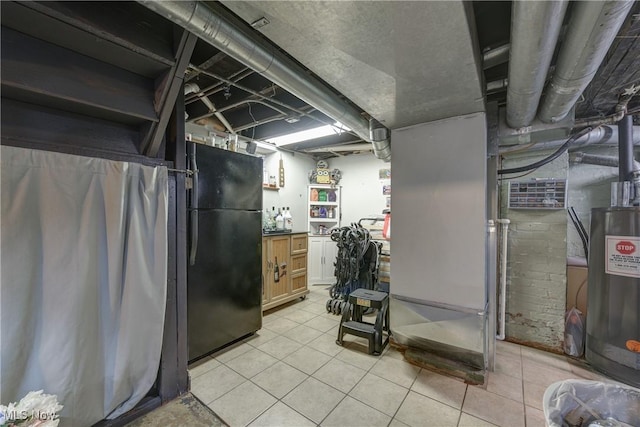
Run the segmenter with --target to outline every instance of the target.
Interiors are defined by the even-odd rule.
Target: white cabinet
[[[329,235],[332,228],[338,228],[340,224],[341,213],[340,196],[340,187],[327,184],[313,184],[308,186],[308,196],[307,194],[308,206],[307,218],[308,224],[308,229],[311,236],[324,235]]]
[[[338,251],[337,244],[328,236],[313,236],[309,238],[308,259],[308,267],[307,269],[309,285],[320,284],[335,284],[336,280],[334,275],[335,269],[334,265]]]
[[[334,265],[338,251],[336,242],[332,241],[329,235],[332,229],[339,228],[341,215],[340,192],[340,187],[327,184],[310,184],[308,188],[308,208],[307,217],[309,234],[308,267],[308,285],[319,284],[334,284],[336,280],[334,274]]]

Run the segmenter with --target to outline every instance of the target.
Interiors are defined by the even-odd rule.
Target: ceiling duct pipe
[[[535,118],[547,75],[552,59],[568,3],[566,0],[559,1],[513,1],[511,21],[511,50],[508,77],[506,122],[512,128],[519,128],[529,126]]]
[[[507,43],[488,50],[483,53],[483,69],[488,69],[507,62],[509,61],[510,44]]]
[[[603,155],[589,154],[581,152],[574,152],[569,154],[569,161],[572,163],[578,163],[595,165],[606,166],[610,167],[619,168],[620,166],[619,158],[615,156],[607,156]],[[636,171],[640,171],[640,162],[631,159],[630,166],[631,172]]]
[[[139,0],[141,4],[196,35],[200,38],[241,63],[257,72],[300,99],[333,119],[349,128],[365,141],[371,142],[368,121],[361,116],[361,112],[336,94],[320,80],[309,75],[306,70],[261,37],[243,21],[237,18],[215,2],[185,1],[161,1]],[[388,140],[386,145],[381,143],[374,145],[374,152],[378,158],[386,158],[389,151]]]
[[[501,79],[493,81],[487,82],[486,87],[486,94],[489,95],[495,93],[496,93],[505,89],[508,87],[508,78],[503,78],[505,79]]]
[[[373,145],[369,143],[356,143],[352,144],[338,145],[335,146],[323,147],[306,150],[304,152],[313,153],[322,153],[329,152],[327,153],[349,152],[366,151],[370,151],[373,149]]]
[[[539,114],[540,120],[547,123],[554,123],[565,118],[593,78],[633,4],[634,0],[620,0],[618,1],[586,1],[574,2],[572,14],[565,39],[562,44],[558,56],[554,73],[542,102]]]
[[[632,181],[634,169],[639,170],[634,166],[633,137],[633,116],[625,115],[618,123],[618,133],[619,137],[618,141],[619,169],[619,182]]]
[[[583,147],[597,144],[606,145],[618,145],[619,135],[617,126],[602,125],[576,140],[569,149],[569,151],[575,150]],[[499,152],[502,156],[517,152],[528,151],[553,150],[564,144],[567,140],[553,140],[524,145],[515,145],[500,148]],[[632,143],[635,145],[640,145],[640,126],[633,126],[634,131]]]
[[[387,162],[391,160],[390,135],[390,131],[375,119],[371,118],[369,122],[370,132],[370,139],[373,146],[374,152],[377,158]]]

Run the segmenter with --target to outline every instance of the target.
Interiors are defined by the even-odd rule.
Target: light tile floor
[[[463,427],[490,426],[528,427],[545,425],[542,403],[543,394],[547,386],[556,381],[572,378],[608,380],[587,367],[568,358],[505,342],[497,342],[496,371],[489,374],[485,386],[470,386],[459,380],[416,367],[404,361],[401,353],[388,346],[380,357],[366,355],[366,341],[349,335],[345,335],[346,347],[336,345],[339,317],[326,312],[324,305],[328,297],[327,286],[313,286],[308,297],[269,312],[264,316],[263,329],[244,341],[200,361],[190,367],[192,392],[231,426],[413,426]]]

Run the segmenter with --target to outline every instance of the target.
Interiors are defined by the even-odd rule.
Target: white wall
[[[382,184],[391,184],[388,180],[383,181],[379,179],[379,169],[391,169],[391,164],[377,159],[373,153],[368,153],[328,159],[329,169],[340,169],[342,176],[340,183],[342,190],[341,200],[342,204],[342,216],[341,225],[345,226],[358,221],[359,219],[373,215],[381,215],[386,206],[386,196],[382,192]]]
[[[307,231],[307,193],[308,177],[309,171],[315,168],[315,162],[311,157],[299,153],[293,154],[288,152],[280,151],[275,153],[267,155],[264,159],[263,167],[266,168],[267,176],[275,175],[277,181],[279,174],[279,161],[282,156],[285,172],[285,186],[276,191],[270,190],[263,190],[263,208],[270,210],[272,206],[276,208],[289,207],[293,218],[293,231]]]

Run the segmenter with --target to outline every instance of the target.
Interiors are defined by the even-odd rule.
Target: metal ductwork
[[[621,0],[619,1],[588,1],[574,2],[572,14],[565,39],[562,44],[558,57],[554,73],[542,102],[539,114],[539,119],[550,124],[563,119],[569,113],[584,90],[593,78],[633,4],[634,0]]]
[[[513,2],[511,24],[511,49],[508,79],[509,83],[507,93],[507,111],[506,120],[508,125],[513,128],[519,128],[530,125],[535,118],[549,68],[554,52],[568,3],[566,0],[545,2],[539,1],[519,1]]]
[[[308,74],[301,66],[253,32],[247,25],[215,2],[204,3],[197,1],[159,1],[139,0],[141,4],[180,26],[195,34],[203,40],[250,68],[328,116],[348,127],[366,142],[374,142],[370,138],[368,121],[361,116],[361,112],[329,89],[324,83]],[[374,152],[377,157],[386,161],[390,159],[389,139],[384,142],[378,141],[374,143]]]
[[[391,158],[390,137],[390,133],[389,129],[385,127],[372,117],[369,122],[370,138],[376,157],[384,161],[388,162]]]

